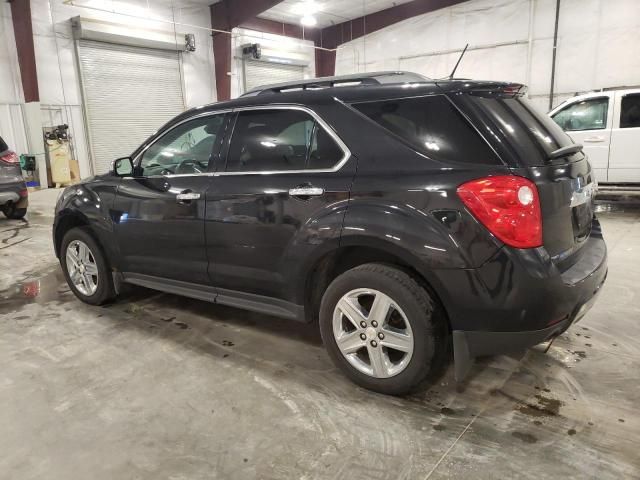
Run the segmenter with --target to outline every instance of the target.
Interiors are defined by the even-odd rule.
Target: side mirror
[[[112,172],[115,176],[123,177],[126,176],[131,176],[134,170],[133,161],[130,157],[124,157],[116,159],[113,163]]]

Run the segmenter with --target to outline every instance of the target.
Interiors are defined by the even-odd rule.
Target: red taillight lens
[[[19,196],[24,198],[28,196],[28,191],[27,189],[23,189],[19,191]]]
[[[537,188],[534,183],[522,177],[509,175],[482,178],[470,181],[459,186],[457,192],[464,204],[479,221],[493,234],[507,245],[518,248],[534,248],[542,245],[542,219]]]
[[[19,158],[14,152],[10,151],[4,154],[5,155],[0,156],[0,160],[4,162],[14,164],[18,164],[19,162]]]

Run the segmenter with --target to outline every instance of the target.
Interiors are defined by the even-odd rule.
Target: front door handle
[[[289,195],[295,197],[305,197],[320,196],[324,194],[324,190],[323,188],[308,186],[301,186],[289,189]]]
[[[584,142],[593,143],[598,143],[606,141],[604,140],[606,139],[602,136],[595,136],[591,137],[588,137],[583,140]]]
[[[188,203],[193,200],[197,200],[200,199],[200,193],[190,192],[183,192],[176,195],[176,199],[178,203]]]

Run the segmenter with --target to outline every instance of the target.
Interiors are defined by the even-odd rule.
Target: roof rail
[[[343,86],[364,85],[376,85],[396,83],[407,83],[424,82],[432,80],[420,75],[412,72],[398,71],[380,71],[382,72],[359,73],[346,75],[316,78],[261,86],[243,94],[242,97],[259,95],[265,93],[279,93],[287,91],[300,90],[313,90]]]

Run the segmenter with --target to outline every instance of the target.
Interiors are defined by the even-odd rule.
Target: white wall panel
[[[10,4],[3,1],[0,5],[0,103],[17,103],[23,100],[20,75],[17,57],[13,27],[10,8]]]
[[[536,103],[548,109],[556,0],[472,0],[458,5],[409,19],[340,46],[336,57],[336,73],[340,74],[389,69],[411,70],[433,78],[442,77],[450,72],[459,55],[450,51],[460,49],[468,42],[471,46],[457,72],[458,76],[480,79],[514,81],[528,83],[530,94]],[[636,53],[640,44],[640,0],[561,0],[557,56],[554,104],[575,93],[601,88],[640,84],[640,54]],[[492,45],[492,47],[474,50],[473,47]],[[533,19],[529,15],[533,5]]]

